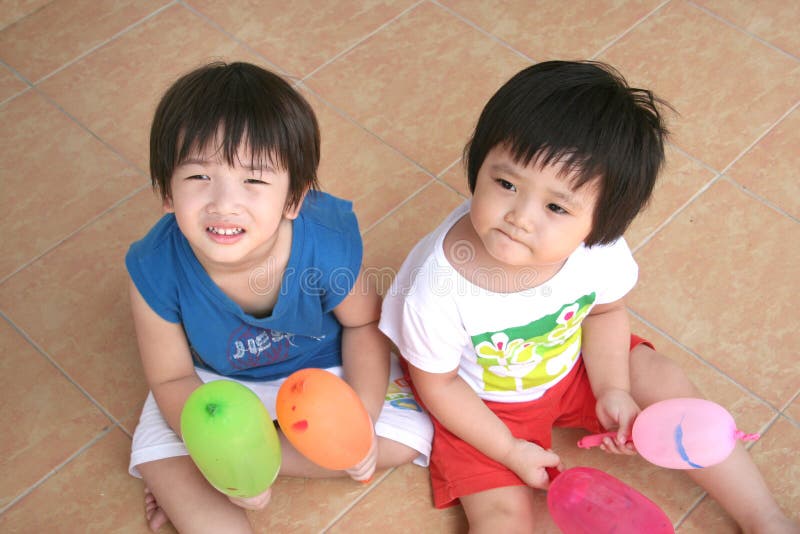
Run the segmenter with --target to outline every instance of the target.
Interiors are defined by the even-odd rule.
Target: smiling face
[[[558,164],[541,167],[534,161],[526,166],[519,165],[504,146],[495,146],[487,155],[478,173],[470,213],[470,220],[480,243],[491,258],[501,266],[530,267],[549,269],[558,268],[581,244],[591,231],[597,193],[592,181],[577,190],[572,189],[569,177],[560,175],[561,168]]]
[[[209,148],[196,151],[175,168],[171,181],[171,198],[165,202],[166,210],[175,214],[179,226],[201,264],[208,270],[245,267],[265,262],[276,243],[292,219],[296,218],[302,203],[290,208],[286,206],[289,190],[289,173],[267,159],[257,160],[244,145],[238,152],[234,165],[228,165],[220,150]]]

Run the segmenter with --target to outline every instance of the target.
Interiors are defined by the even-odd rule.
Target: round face
[[[287,235],[287,227],[299,212],[300,204],[292,209],[286,208],[289,186],[288,171],[279,168],[268,162],[251,164],[250,151],[240,149],[235,166],[229,166],[219,151],[205,150],[192,155],[175,168],[171,181],[172,198],[165,203],[166,211],[174,213],[179,226],[201,264],[209,271],[245,269],[262,264],[269,258],[273,249],[283,235]]]
[[[544,273],[555,274],[572,252],[576,250],[590,233],[598,194],[590,182],[577,190],[572,190],[570,176],[560,175],[560,164],[541,166],[533,162],[526,167],[516,163],[508,150],[502,146],[496,146],[488,153],[478,173],[470,211],[470,221],[479,240],[489,257],[502,267],[534,268]]]

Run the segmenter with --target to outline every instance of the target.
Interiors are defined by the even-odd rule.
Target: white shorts
[[[413,462],[418,465],[428,467],[433,429],[428,414],[421,409],[404,379],[397,357],[393,354],[391,360],[389,385],[382,410],[375,426],[377,435],[403,444],[418,451],[419,455]],[[178,456],[189,455],[185,445],[164,419],[151,392],[149,392],[133,437],[129,473],[141,479],[137,466],[143,463]],[[285,378],[279,380],[260,382],[234,380],[255,392],[261,400],[274,420],[276,419],[275,403],[278,390]],[[196,368],[197,374],[204,383],[220,379],[235,380],[202,369]],[[342,377],[342,366],[326,369],[338,376]]]

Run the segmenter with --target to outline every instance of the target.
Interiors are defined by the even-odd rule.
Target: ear
[[[170,197],[167,197],[163,199],[162,204],[162,208],[165,214],[166,213],[172,213],[174,212],[174,208],[172,200]]]
[[[287,206],[284,210],[284,218],[289,220],[293,220],[297,218],[302,207],[305,198],[308,192],[307,188],[302,194],[296,205],[292,206]]]

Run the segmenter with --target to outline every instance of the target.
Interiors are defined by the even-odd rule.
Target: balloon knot
[[[734,434],[735,439],[738,439],[742,441],[756,441],[762,436],[758,433],[749,434],[739,430],[736,430]]]

